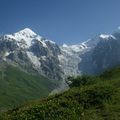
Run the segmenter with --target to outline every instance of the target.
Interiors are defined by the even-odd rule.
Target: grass
[[[42,76],[38,75],[33,75],[23,71],[20,69],[19,68],[8,65],[4,65],[4,67],[2,66],[0,66],[1,70],[0,68],[0,110],[2,110],[9,109],[24,103],[28,101],[29,100],[33,100],[38,98],[42,98],[46,96],[50,93],[53,88],[53,84],[50,81],[50,80]]]
[[[54,95],[55,96],[50,96],[41,100],[34,101],[15,108],[6,112],[1,115],[1,119],[6,120],[120,120],[120,68],[118,67],[107,71],[102,74],[98,76],[85,76],[73,78],[70,78],[71,81],[72,79],[72,83],[69,90],[63,93]]]

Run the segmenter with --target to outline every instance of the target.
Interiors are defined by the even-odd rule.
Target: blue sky
[[[31,28],[34,31],[42,36],[43,36],[56,42],[59,44],[65,43],[70,44],[76,44],[95,36],[100,33],[111,33],[115,30],[116,30],[119,25],[120,27],[120,0],[0,0],[0,33],[4,34],[7,33],[12,33],[18,31],[27,27]]]

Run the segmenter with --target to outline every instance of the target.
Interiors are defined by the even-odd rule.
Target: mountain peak
[[[103,39],[108,40],[110,38],[116,39],[113,35],[101,34],[99,37]]]
[[[18,32],[16,33],[24,35],[33,36],[38,35],[30,29],[28,28],[24,28],[26,29],[21,30]]]
[[[19,42],[23,41],[23,39],[26,45],[26,47],[27,47],[31,46],[32,42],[33,39],[38,37],[38,39],[41,39],[40,35],[39,38],[36,33],[34,33],[31,29],[27,28],[24,29],[19,31],[13,34],[7,34],[5,35],[6,39],[11,40],[15,40]]]

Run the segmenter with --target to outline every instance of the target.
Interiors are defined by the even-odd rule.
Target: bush
[[[76,87],[83,86],[87,85],[94,84],[97,79],[96,77],[85,75],[81,76],[73,77],[68,77],[68,81],[71,81],[71,84],[68,86],[72,87]]]

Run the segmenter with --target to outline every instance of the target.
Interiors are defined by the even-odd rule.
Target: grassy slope
[[[0,110],[3,110],[7,108],[7,109],[21,104],[28,101],[29,100],[37,99],[38,98],[42,98],[48,95],[52,89],[52,83],[46,78],[39,75],[31,75],[15,67],[7,65],[2,65],[4,66],[0,66],[0,99]]]
[[[71,89],[61,94],[55,95],[39,101],[35,101],[9,111],[7,113],[3,114],[4,117],[0,119],[7,120],[26,120],[24,119],[33,120],[120,120],[120,68],[116,68],[109,71],[108,71],[98,77],[87,77],[87,79],[78,77],[77,80],[77,84],[74,84]],[[78,80],[85,80],[87,81],[83,83]],[[89,81],[91,81],[92,80],[91,84]]]

